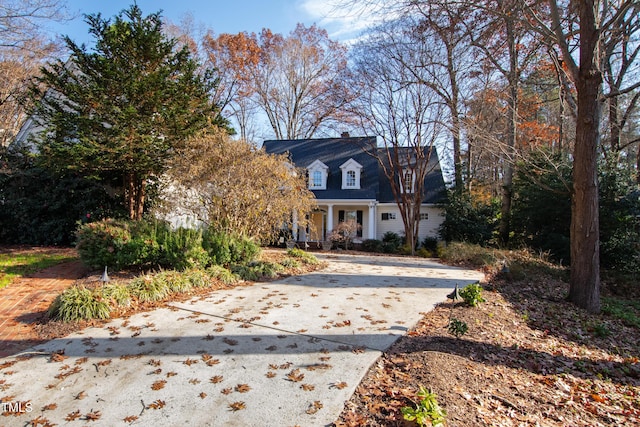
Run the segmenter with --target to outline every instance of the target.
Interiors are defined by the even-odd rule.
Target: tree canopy
[[[199,130],[210,125],[226,126],[210,96],[217,82],[211,71],[203,72],[187,47],[178,48],[175,40],[167,37],[163,32],[162,16],[158,12],[144,17],[139,6],[134,5],[111,19],[105,19],[99,14],[85,16],[89,31],[96,41],[95,48],[91,51],[67,37],[64,42],[72,53],[68,61],[58,60],[41,69],[42,74],[31,88],[31,96],[35,103],[33,115],[45,129],[40,135],[37,143],[40,153],[49,164],[60,171],[73,170],[98,178],[121,179],[125,203],[131,219],[140,219],[143,215],[149,183],[165,171],[168,160],[179,144]]]

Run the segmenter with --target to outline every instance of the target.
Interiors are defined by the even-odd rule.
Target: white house
[[[314,227],[306,230],[298,230],[297,237],[299,241],[319,242],[325,240],[340,221],[355,220],[361,227],[355,242],[367,239],[381,239],[386,232],[391,231],[403,236],[404,230],[402,219],[388,180],[375,157],[364,151],[362,147],[376,147],[376,137],[352,137],[344,136],[339,138],[288,140],[265,140],[263,146],[268,153],[288,154],[296,167],[306,169],[308,174],[308,187],[316,197],[318,209],[310,214]],[[425,177],[423,200],[420,216],[419,242],[428,236],[436,238],[438,229],[443,220],[442,209],[437,206],[444,194],[445,186],[437,155],[434,149],[430,158],[429,174]],[[408,181],[407,186],[412,184]]]

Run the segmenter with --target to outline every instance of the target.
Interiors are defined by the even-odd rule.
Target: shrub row
[[[211,265],[221,265],[226,266],[236,263],[245,263],[254,260],[261,250],[256,243],[247,238],[229,235],[211,230],[199,230],[183,228],[172,229],[168,223],[160,221],[131,221],[108,219],[102,221],[84,224],[77,230],[77,248],[82,261],[90,267],[99,268],[106,266],[119,270],[133,267],[174,269],[180,271],[193,268],[205,268]]]
[[[300,260],[307,264],[318,264],[316,256],[298,250],[302,254],[293,249],[281,263],[276,263],[260,261],[252,261],[246,264],[236,264],[231,266],[231,270],[218,265],[212,265],[206,269],[194,268],[183,271],[169,270],[164,270],[154,274],[145,274],[137,277],[126,285],[116,283],[103,285],[94,289],[90,289],[83,286],[75,286],[67,289],[56,298],[49,308],[48,313],[49,317],[67,322],[72,321],[109,318],[113,309],[119,307],[128,307],[133,299],[139,302],[150,302],[159,301],[176,294],[186,293],[194,288],[206,288],[211,286],[213,279],[228,285],[235,283],[240,279],[244,280],[255,281],[265,278],[274,278],[277,274],[294,265],[300,266]]]
[[[410,254],[411,252],[410,247],[404,246],[404,238],[398,234],[393,232],[386,232],[383,236],[382,240],[374,239],[368,239],[363,241],[362,246],[362,250],[369,252],[396,254]],[[417,251],[417,255],[427,258],[438,256],[438,240],[434,237],[426,237],[420,244]]]
[[[81,285],[70,287],[57,296],[48,310],[49,317],[66,322],[93,319],[108,319],[113,308],[130,306],[132,299],[142,302],[152,302],[162,300],[172,295],[185,293],[194,288],[205,288],[211,286],[212,280],[216,279],[226,284],[230,284],[239,280],[230,271],[219,266],[214,266],[206,270],[196,269],[180,272],[173,270],[165,270],[155,274],[146,274],[137,277],[127,284],[113,283],[91,289]]]

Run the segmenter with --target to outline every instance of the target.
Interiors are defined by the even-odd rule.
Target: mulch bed
[[[511,281],[492,279],[482,295],[487,301],[474,308],[450,301],[425,314],[421,322],[387,351],[370,370],[336,422],[336,426],[397,426],[416,425],[403,420],[400,410],[404,406],[416,407],[418,389],[422,385],[438,395],[438,403],[447,411],[446,426],[581,426],[640,425],[640,331],[604,315],[590,315],[565,301],[569,286],[559,280],[544,277],[533,280]],[[469,327],[468,332],[457,340],[447,329],[451,317],[464,321]]]

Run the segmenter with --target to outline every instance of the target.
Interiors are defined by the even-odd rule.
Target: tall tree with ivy
[[[196,132],[212,124],[226,127],[227,123],[219,114],[219,109],[210,96],[217,83],[212,72],[203,72],[187,47],[178,48],[176,41],[163,34],[162,18],[159,13],[144,16],[138,6],[134,5],[111,19],[103,19],[100,14],[84,16],[90,28],[89,32],[95,39],[95,47],[90,50],[65,36],[65,42],[72,55],[67,61],[59,60],[42,68],[42,74],[30,89],[35,103],[33,115],[44,129],[36,141],[39,151],[48,164],[61,171],[76,171],[95,177],[121,180],[125,204],[131,219],[142,218],[150,186],[167,169],[167,162],[181,143]]]

